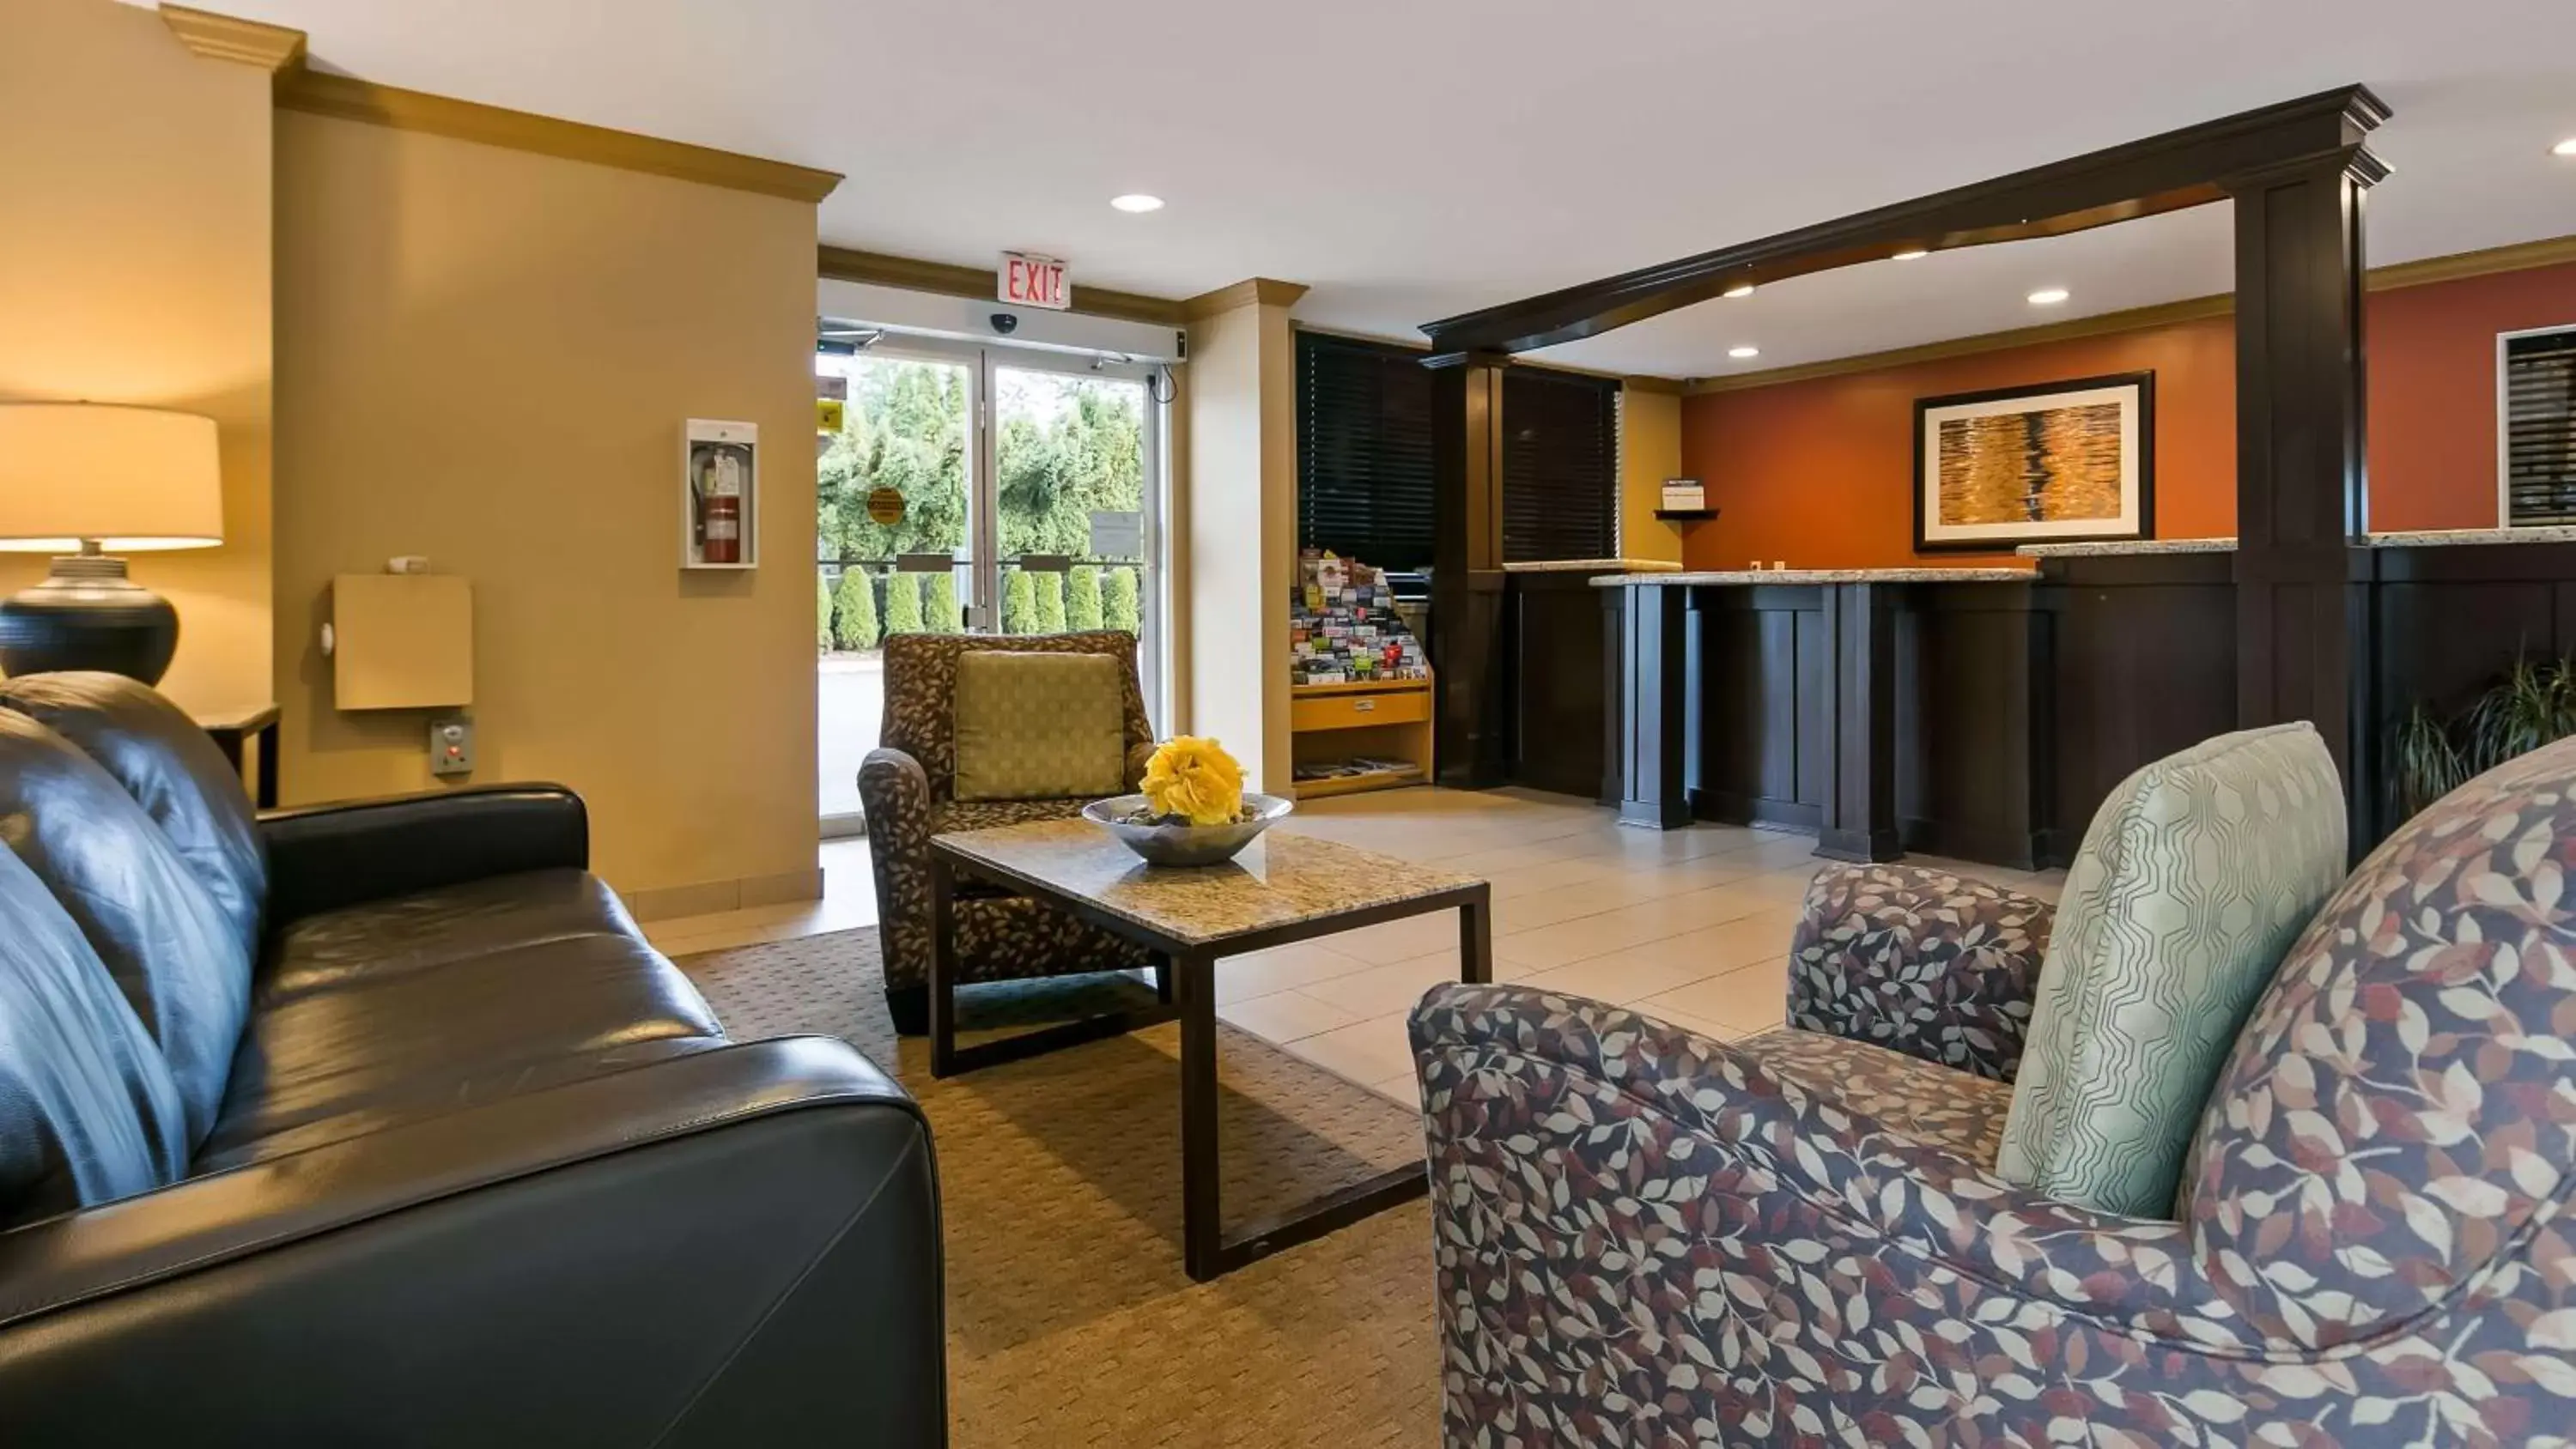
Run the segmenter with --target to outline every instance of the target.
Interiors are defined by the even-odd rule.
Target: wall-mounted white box
[[[332,588],[334,706],[343,711],[454,707],[473,702],[472,590],[467,579],[453,575],[389,574],[336,575]]]

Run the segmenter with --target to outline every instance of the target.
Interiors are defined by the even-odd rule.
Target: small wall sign
[[[901,523],[905,517],[907,504],[904,494],[891,487],[879,487],[870,492],[866,500],[866,510],[871,521],[883,527],[893,527]]]
[[[997,274],[999,300],[1010,304],[1052,310],[1070,309],[1070,290],[1066,263],[1060,259],[1017,252],[1003,252]]]

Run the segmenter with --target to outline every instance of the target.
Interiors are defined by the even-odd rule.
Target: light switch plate
[[[430,773],[434,776],[454,776],[468,774],[474,769],[475,743],[473,720],[468,716],[459,714],[436,717],[429,722]]]

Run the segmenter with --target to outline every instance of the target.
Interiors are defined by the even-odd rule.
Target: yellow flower
[[[1242,803],[1242,772],[1240,766],[1213,738],[1178,736],[1162,744],[1150,758],[1141,787],[1151,808],[1161,815],[1182,817],[1195,826],[1225,824],[1237,819]]]

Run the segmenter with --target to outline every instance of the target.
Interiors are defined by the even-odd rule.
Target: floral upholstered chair
[[[927,981],[932,952],[928,843],[932,834],[1078,815],[1085,799],[959,801],[953,798],[956,762],[953,711],[959,656],[974,650],[1108,654],[1123,663],[1126,789],[1135,790],[1155,746],[1136,668],[1136,638],[1131,632],[1103,630],[1039,636],[899,634],[885,639],[882,743],[864,758],[858,780],[878,904],[887,1002],[898,1031],[915,1036],[927,1031]],[[1140,948],[1026,898],[963,884],[954,905],[957,954],[961,981],[992,981],[1144,967],[1152,964]]]
[[[1993,1156],[2049,912],[2040,903],[1928,873],[1874,868],[1827,874],[1794,963],[1793,1030],[1731,1046],[1595,1003],[1514,987],[1441,987],[1414,1014],[1433,1182],[1447,1436],[1450,1445],[2361,1445],[2566,1443],[2576,1432],[2576,1239],[2564,1220],[2576,1176],[2576,741],[2529,754],[2467,784],[2400,829],[2348,877],[2292,945],[2235,1038],[2189,1143],[2173,1220],[2093,1211],[2006,1182]]]

